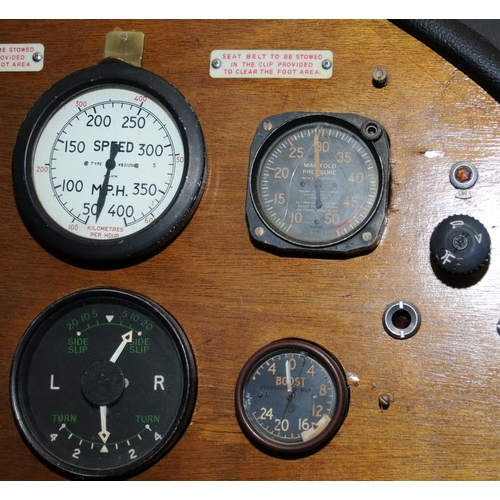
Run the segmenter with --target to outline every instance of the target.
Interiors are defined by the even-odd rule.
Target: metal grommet
[[[378,139],[382,134],[382,129],[379,123],[374,120],[366,120],[361,126],[361,134],[363,138],[370,141],[374,141]]]
[[[457,162],[452,166],[450,170],[449,177],[451,183],[455,188],[460,189],[468,189],[474,186],[478,179],[478,173],[477,168],[473,165],[467,162]]]
[[[383,325],[386,332],[392,337],[399,340],[403,340],[409,338],[417,333],[421,323],[421,317],[417,308],[412,304],[403,300],[399,300],[389,305],[383,315]]]

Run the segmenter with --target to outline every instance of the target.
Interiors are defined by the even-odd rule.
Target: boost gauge
[[[339,362],[329,353],[315,344],[297,339],[284,339],[267,345],[254,354],[245,364],[238,377],[235,395],[236,412],[240,424],[247,437],[259,448],[278,457],[296,457],[313,453],[326,444],[338,431],[346,416],[349,404],[349,390],[344,372]]]
[[[265,119],[260,125],[251,147],[247,201],[247,218],[251,237],[257,245],[282,253],[290,252],[308,254],[347,256],[372,250],[379,241],[389,198],[389,139],[384,129],[378,122],[353,114],[286,113]]]
[[[20,129],[13,157],[13,183],[18,207],[27,226],[38,241],[59,256],[79,263],[122,265],[151,253],[168,243],[185,225],[198,205],[205,180],[205,149],[203,135],[195,113],[182,95],[164,79],[146,70],[119,60],[106,58],[98,65],[78,71],[62,79],[41,96],[30,111]]]
[[[117,289],[89,289],[66,296],[50,306],[35,319],[22,338],[15,353],[11,374],[11,397],[15,418],[21,433],[32,450],[57,472],[77,478],[106,479],[129,477],[152,465],[173,447],[188,426],[195,403],[197,379],[195,361],[187,338],[179,325],[171,315],[149,299],[131,292]]]

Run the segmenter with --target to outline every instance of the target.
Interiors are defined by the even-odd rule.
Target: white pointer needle
[[[121,343],[115,352],[110,359],[111,363],[115,363],[127,344],[132,342],[133,331],[130,331],[122,335],[122,341]]]
[[[290,367],[289,360],[287,360],[285,365],[286,377],[287,390],[288,392],[292,392],[292,385],[291,372]]]
[[[101,439],[104,443],[106,443],[108,439],[110,434],[107,430],[107,407],[105,406],[100,406],[101,431],[98,434]]]

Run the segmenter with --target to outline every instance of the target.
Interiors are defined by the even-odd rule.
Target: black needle
[[[96,222],[97,222],[104,206],[108,190],[109,180],[111,171],[116,167],[115,159],[117,154],[119,150],[119,143],[115,141],[112,141],[110,147],[110,158],[107,160],[105,165],[107,170],[105,176],[104,180],[101,186],[97,202],[96,217]]]
[[[292,404],[294,397],[295,399],[297,389],[297,385],[296,384],[292,384],[292,392],[286,396],[286,404],[285,408],[283,412],[282,421],[287,413],[287,412],[291,412],[295,409],[295,405]],[[306,362],[306,358],[304,357],[302,365],[298,377],[302,377],[302,374],[304,370]]]
[[[321,199],[321,181],[320,158],[320,150],[319,137],[318,133],[315,133],[314,138],[314,154],[315,176],[315,180],[314,185],[316,192],[316,200],[315,205],[318,210],[323,206]]]
[[[322,201],[321,200],[321,186],[322,184],[320,179],[315,179],[314,185],[316,192],[316,200],[315,205],[316,209],[321,209],[323,205]]]

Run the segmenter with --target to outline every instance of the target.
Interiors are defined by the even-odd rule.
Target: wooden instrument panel
[[[42,43],[45,47],[44,69],[38,73],[0,72],[0,196],[2,212],[0,279],[2,349],[0,353],[0,480],[36,480],[61,478],[32,456],[17,430],[10,407],[9,374],[16,346],[31,321],[52,302],[72,292],[97,285],[131,289],[159,303],[180,322],[192,345],[198,369],[198,393],[192,420],[185,434],[167,456],[135,478],[141,480],[249,480],[253,479],[384,480],[499,479],[500,431],[500,337],[496,329],[500,316],[500,261],[498,253],[500,190],[499,104],[470,79],[431,50],[386,20],[273,20],[75,21],[3,20],[0,43]],[[122,269],[95,271],[66,264],[41,248],[23,225],[13,195],[11,158],[19,127],[32,105],[45,90],[72,71],[96,64],[101,60],[105,34],[117,27],[145,33],[143,67],[163,77],[182,92],[197,113],[206,141],[209,174],[201,203],[189,224],[168,247],[144,262]],[[267,116],[290,111],[316,111],[359,114],[376,119],[387,129],[391,143],[391,193],[386,226],[379,246],[367,255],[346,259],[280,257],[256,248],[249,238],[245,215],[249,149],[259,123]],[[350,405],[347,417],[334,439],[319,452],[292,462],[268,456],[253,446],[241,431],[235,416],[234,387],[242,366],[253,353],[269,342],[295,336],[322,345],[336,356],[346,372],[350,390]],[[472,286],[452,287],[436,277],[429,259],[429,239],[434,228],[443,218],[455,214],[469,214],[482,222],[492,239],[491,260],[483,277]],[[331,79],[214,79],[209,76],[210,52],[216,49],[310,49],[334,51],[334,67]],[[418,334],[402,342],[385,333],[381,319],[387,306],[398,299],[416,304],[423,318]],[[461,160],[476,165],[480,178],[466,199],[458,196],[448,177],[451,166]],[[388,83],[383,89],[372,86],[372,71],[377,65],[387,67]],[[390,395],[389,408],[379,408],[380,395]]]

